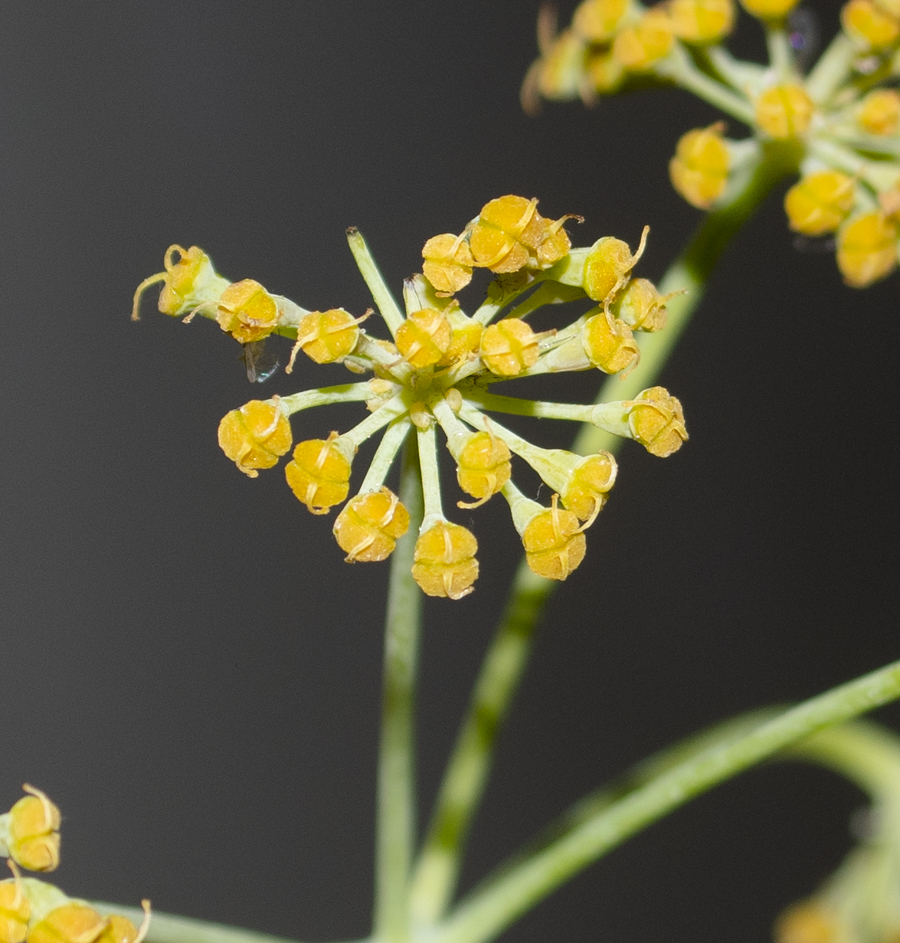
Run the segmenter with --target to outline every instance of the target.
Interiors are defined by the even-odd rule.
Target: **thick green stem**
[[[423,516],[421,482],[415,438],[411,436],[407,443],[401,477],[400,498],[410,514],[410,530],[398,543],[392,556],[386,622],[382,725],[378,767],[374,936],[384,943],[407,943],[410,935],[408,899],[411,860],[416,834],[414,736],[414,716],[422,595],[411,576],[415,541]]]
[[[528,662],[534,628],[556,583],[534,575],[522,560],[516,574],[509,603],[486,657],[447,769],[414,878],[412,894],[413,918],[422,925],[440,920],[454,894],[467,837],[490,772],[493,747]],[[683,254],[671,265],[660,285],[661,292],[688,289],[668,302],[669,317],[666,330],[645,337],[640,363],[624,381],[613,376],[604,383],[597,401],[627,399],[654,383],[669,354],[702,297],[705,284],[723,249],[776,183],[792,167],[775,153],[756,170],[727,204],[704,218]],[[623,440],[586,425],[576,440],[575,451],[586,454],[603,449],[616,451]]]
[[[699,752],[597,812],[531,857],[514,866],[503,868],[497,877],[480,886],[455,911],[435,935],[434,943],[482,943],[495,937],[513,921],[570,878],[645,827],[704,792],[804,738],[869,711],[900,697],[900,662],[896,662],[807,701],[724,743]]]

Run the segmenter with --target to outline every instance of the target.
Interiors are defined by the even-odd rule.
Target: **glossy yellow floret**
[[[527,265],[532,253],[540,243],[544,233],[543,220],[537,212],[537,200],[508,195],[491,201],[483,207],[471,230],[470,246],[475,263],[497,273],[509,273],[518,271]]]
[[[585,457],[573,467],[569,474],[568,482],[560,494],[560,499],[564,507],[575,514],[581,521],[592,520],[603,506],[611,489],[615,483],[617,472],[617,464],[610,452],[603,451]]]
[[[163,281],[163,288],[159,297],[158,308],[163,313],[176,316],[188,313],[197,306],[215,301],[228,284],[227,280],[216,274],[210,259],[197,245],[186,249],[178,245],[171,245],[164,255],[164,272],[150,276],[139,285],[134,296],[132,320],[138,320],[140,299],[144,291],[153,284]]]
[[[862,129],[868,133],[878,136],[886,136],[895,134],[900,126],[900,94],[894,89],[876,89],[865,96],[861,101],[856,113],[857,121]]]
[[[443,358],[450,346],[452,329],[449,320],[440,310],[424,308],[410,313],[406,320],[401,323],[397,331],[395,339],[398,350],[411,366],[417,369],[435,365]]]
[[[582,345],[586,355],[594,366],[606,373],[613,374],[633,367],[639,360],[640,352],[630,327],[624,322],[614,318],[605,310],[601,309],[597,313],[588,318],[582,329],[581,336]]]
[[[394,550],[398,539],[406,533],[409,525],[409,513],[397,496],[384,486],[380,491],[357,495],[342,509],[335,522],[333,530],[338,544],[346,554],[346,562],[378,562],[387,558]]]
[[[856,40],[859,45],[876,52],[893,46],[900,38],[900,19],[873,0],[850,0],[841,10],[841,23],[846,33]]]
[[[746,11],[757,18],[768,20],[782,20],[798,5],[799,0],[740,0],[741,4]]]
[[[803,135],[808,129],[814,113],[814,103],[801,85],[785,84],[771,87],[762,92],[755,102],[755,116],[758,127],[773,139],[786,139]]]
[[[850,286],[860,288],[865,287],[889,275],[897,264],[898,225],[893,219],[888,219],[881,211],[871,211],[857,216],[846,222],[837,232],[837,263],[845,282]]]
[[[582,279],[582,286],[588,297],[597,302],[612,301],[617,291],[627,284],[631,272],[643,253],[648,230],[646,226],[638,249],[633,255],[627,243],[614,237],[603,237],[593,245],[585,260]]]
[[[816,901],[808,901],[793,905],[781,915],[775,925],[773,934],[775,943],[839,943],[843,938],[841,925],[835,914]]]
[[[670,52],[674,44],[673,24],[667,10],[660,6],[645,11],[637,23],[620,31],[613,40],[613,54],[617,60],[626,70],[634,72],[643,72],[651,70],[656,63]]]
[[[320,312],[310,312],[300,320],[297,330],[297,339],[286,372],[291,372],[297,351],[302,350],[310,359],[319,364],[339,362],[356,348],[359,337],[359,320],[343,309],[339,308]]]
[[[669,164],[670,179],[676,191],[686,200],[699,209],[709,209],[725,190],[731,163],[728,148],[722,137],[723,124],[718,123],[709,127],[688,131],[678,141],[675,154]]]
[[[468,242],[461,237],[451,234],[441,234],[428,240],[422,250],[424,276],[439,293],[453,294],[468,285],[472,278],[472,266],[474,261]]]
[[[688,436],[684,422],[684,417],[681,402],[662,387],[654,387],[641,392],[634,402],[629,414],[629,425],[635,440],[642,444],[651,454],[661,457],[666,457],[679,449]]]
[[[475,557],[477,550],[477,540],[467,528],[445,521],[440,521],[419,535],[415,546],[412,573],[414,580],[427,595],[458,600],[472,592],[479,570],[479,564]]]
[[[853,208],[856,184],[853,178],[839,171],[827,170],[813,173],[804,177],[786,192],[784,204],[790,227],[795,231],[811,236],[819,236],[836,231]]]
[[[8,848],[10,856],[17,864],[28,870],[42,872],[55,870],[59,863],[60,836],[59,831],[61,818],[59,809],[43,792],[25,784],[22,789],[31,794],[19,800],[9,812],[9,827]]]
[[[0,943],[22,943],[25,939],[31,912],[31,906],[23,891],[22,882],[18,877],[0,881]]]
[[[72,902],[52,910],[30,928],[26,938],[27,943],[95,943],[107,928],[108,922],[96,911],[84,904]]]
[[[669,11],[674,33],[680,39],[688,43],[707,44],[718,42],[730,33],[733,27],[735,11],[733,0],[670,0]]]
[[[526,112],[534,113],[538,110],[541,97],[552,100],[570,100],[579,96],[583,79],[587,46],[585,42],[575,31],[570,29],[559,34],[544,48],[542,56],[534,62],[525,79],[521,92],[522,105]]]
[[[227,457],[233,461],[242,472],[253,478],[258,476],[258,469],[272,468],[281,456],[287,453],[293,443],[289,422],[275,402],[253,400],[236,410],[231,411],[221,420],[218,431],[218,442]]]
[[[285,467],[286,480],[296,497],[314,514],[325,514],[331,508],[347,499],[351,469],[351,463],[344,451],[335,442],[338,433],[332,433],[328,440],[308,440],[298,443],[293,453],[292,460]]]
[[[587,42],[596,43],[605,43],[612,39],[630,5],[630,0],[583,0],[574,13],[572,23],[574,31]]]
[[[558,508],[558,495],[553,495],[551,507],[535,515],[524,529],[521,536],[528,566],[533,572],[548,579],[565,580],[583,560],[586,550],[586,540],[577,517],[574,513]]]
[[[457,453],[457,480],[462,490],[482,502],[499,492],[511,477],[511,456],[509,448],[501,439],[487,431],[473,432]],[[472,505],[461,504],[466,508]]]
[[[610,305],[611,314],[625,323],[633,330],[651,332],[664,329],[667,319],[666,303],[672,295],[661,296],[653,283],[643,278],[631,279]]]
[[[445,313],[451,327],[451,336],[449,345],[439,362],[438,366],[449,366],[461,360],[465,360],[475,355],[479,349],[483,332],[483,326],[476,320],[467,316],[457,307],[451,306]]]
[[[524,320],[513,318],[506,318],[488,327],[484,332],[481,339],[480,355],[486,367],[493,373],[500,376],[516,376],[535,364],[540,357],[539,337]]]
[[[243,344],[260,340],[268,336],[278,325],[279,310],[276,301],[261,284],[251,279],[246,279],[230,285],[219,297],[216,318],[221,328]]]

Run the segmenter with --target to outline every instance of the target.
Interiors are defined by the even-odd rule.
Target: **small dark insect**
[[[263,383],[277,371],[279,363],[275,356],[265,351],[265,340],[259,340],[243,344],[240,359],[244,363],[248,381],[252,383]]]

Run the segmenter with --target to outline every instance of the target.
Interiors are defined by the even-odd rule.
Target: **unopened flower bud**
[[[748,13],[758,18],[768,20],[783,20],[797,5],[800,0],[740,0],[741,4]]]
[[[886,136],[895,134],[900,126],[900,94],[894,89],[876,89],[865,96],[860,103],[856,113],[856,119],[862,129],[871,135]]]
[[[467,316],[457,307],[452,306],[446,310],[445,315],[451,326],[451,333],[450,344],[439,362],[439,366],[449,366],[475,355],[479,349],[484,328],[479,321]]]
[[[574,30],[566,30],[557,36],[543,54],[532,66],[523,85],[521,96],[524,109],[531,114],[538,110],[539,96],[551,100],[571,100],[579,97],[588,45]]]
[[[216,319],[223,330],[229,333],[241,343],[247,343],[265,338],[278,326],[278,306],[275,300],[261,284],[251,279],[246,279],[228,286],[218,299]]]
[[[631,280],[610,305],[610,311],[613,316],[626,324],[633,330],[651,332],[663,329],[667,319],[666,302],[672,297],[671,293],[662,297],[653,283],[646,279],[638,278]]]
[[[630,0],[582,0],[573,16],[572,25],[576,33],[586,41],[592,43],[605,43],[612,39],[630,5]]]
[[[863,48],[877,52],[894,45],[900,37],[900,19],[872,0],[849,0],[841,10],[841,22],[844,30],[850,36]]]
[[[825,170],[806,175],[786,192],[784,204],[790,227],[796,231],[812,237],[834,232],[853,208],[856,184],[853,178],[839,171]]]
[[[627,243],[614,237],[603,237],[594,243],[584,261],[582,277],[582,286],[588,297],[597,302],[602,302],[615,296],[615,293],[627,283],[631,272],[643,253],[648,230],[645,226],[637,252],[632,254]]]
[[[673,26],[668,13],[661,5],[646,10],[637,23],[622,30],[615,37],[612,49],[615,57],[627,71],[644,72],[652,70],[655,64],[670,52],[674,43]]]
[[[195,308],[204,304],[215,303],[229,284],[228,280],[216,274],[209,257],[198,247],[194,246],[186,250],[178,245],[171,245],[164,256],[165,271],[147,278],[139,285],[134,297],[132,320],[138,320],[140,299],[144,291],[151,285],[160,281],[164,283],[160,294],[158,308],[163,313],[176,316],[188,313]]]
[[[733,0],[670,0],[669,8],[674,34],[680,39],[688,43],[707,44],[718,42],[731,32],[735,13]]]
[[[529,568],[538,575],[555,580],[565,580],[583,560],[586,550],[586,539],[577,516],[572,512],[558,508],[558,495],[553,494],[550,508],[542,508],[534,502],[524,499],[513,504],[512,509],[514,523],[520,534]]]
[[[801,85],[785,84],[771,87],[762,92],[755,102],[755,113],[756,121],[761,130],[774,139],[787,139],[805,134],[809,127],[814,111],[814,103]]]
[[[109,922],[92,908],[82,903],[70,902],[52,910],[30,928],[26,939],[28,943],[95,943],[107,928]]]
[[[457,479],[461,489],[482,503],[501,490],[511,476],[511,455],[508,446],[498,437],[487,431],[479,431],[459,437],[453,435],[448,441],[448,446],[457,462]]]
[[[624,80],[625,74],[624,66],[613,55],[611,48],[603,47],[591,51],[588,57],[585,68],[592,89],[599,94],[611,94],[618,90]]]
[[[31,871],[45,872],[55,870],[59,863],[60,836],[59,831],[61,818],[59,809],[43,792],[26,784],[23,788],[29,794],[21,799],[10,809],[6,822],[7,834],[3,836],[10,857],[20,866]]]
[[[863,288],[887,276],[897,264],[898,225],[879,211],[871,211],[857,216],[846,222],[837,232],[837,263],[845,282],[852,287]]]
[[[593,520],[602,508],[616,480],[617,464],[611,453],[604,450],[586,457],[560,449],[546,450],[534,448],[526,452],[522,452],[523,456],[549,487],[558,492],[563,506],[583,521]]]
[[[522,197],[508,195],[491,201],[483,207],[471,231],[470,247],[476,264],[497,273],[510,273],[518,271],[528,264],[531,252],[538,246],[543,237],[542,219],[536,210],[537,199],[528,200]]]
[[[441,234],[428,240],[422,250],[423,262],[423,274],[438,292],[452,294],[467,286],[472,278],[473,257],[469,245],[462,237],[451,234]]]
[[[347,554],[346,562],[378,562],[387,558],[395,549],[396,541],[406,533],[409,525],[409,513],[397,496],[385,487],[379,491],[360,494],[349,501],[341,511],[335,522],[333,531],[338,544]]]
[[[433,308],[424,308],[410,313],[407,319],[400,324],[395,339],[398,350],[411,366],[420,369],[437,364],[448,350],[451,340],[451,325],[444,313]]]
[[[588,318],[582,329],[581,340],[585,353],[594,366],[606,373],[613,374],[633,367],[639,360],[640,352],[630,327],[623,321],[613,318],[608,311],[600,309],[598,313]]]
[[[412,573],[414,580],[427,595],[454,599],[459,599],[472,592],[479,570],[478,561],[474,558],[478,548],[476,538],[467,528],[445,521],[439,521],[420,534],[415,545]]]
[[[730,165],[730,154],[722,136],[723,124],[717,123],[706,128],[688,131],[679,139],[674,156],[669,165],[670,179],[676,191],[693,206],[702,209],[709,209],[722,194],[727,184]]]
[[[258,477],[258,469],[272,468],[291,447],[292,437],[289,421],[275,402],[252,400],[237,410],[230,411],[221,421],[218,430],[218,443],[228,458],[235,462],[240,470],[252,478]]]
[[[23,890],[22,881],[18,873],[14,871],[16,877],[0,881],[0,943],[23,943],[26,937],[28,925],[32,910],[31,905]]]
[[[488,327],[484,332],[481,339],[480,355],[486,367],[493,373],[500,376],[516,376],[535,364],[540,356],[539,337],[526,322],[517,318],[506,318]]]
[[[312,514],[325,514],[332,507],[341,503],[347,498],[351,473],[352,447],[342,443],[333,431],[327,440],[307,440],[299,443],[294,450],[292,460],[285,467],[286,481],[296,496]]]
[[[680,401],[671,395],[662,387],[654,387],[641,392],[631,405],[628,419],[633,438],[645,447],[651,454],[661,457],[666,457],[679,449],[688,437],[684,423],[683,411]]]
[[[583,221],[581,217],[568,215],[554,221],[548,220],[541,217],[542,231],[541,240],[536,248],[535,253],[538,268],[542,270],[549,268],[568,254],[571,247],[571,242],[567,232],[563,227],[568,218]]]
[[[319,364],[339,362],[354,350],[359,340],[359,321],[344,309],[338,308],[320,312],[310,312],[301,319],[297,328],[297,339],[287,372],[291,372],[297,350],[302,350],[310,359]]]

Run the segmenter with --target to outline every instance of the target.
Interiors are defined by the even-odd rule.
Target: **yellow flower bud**
[[[716,43],[731,32],[733,25],[735,12],[733,0],[670,0],[669,11],[675,35],[680,39],[689,43],[705,44]]]
[[[538,337],[525,321],[515,318],[507,318],[489,326],[484,332],[481,341],[480,355],[485,365],[492,373],[502,376],[516,376],[535,364],[540,356]]]
[[[585,59],[587,48],[584,40],[572,30],[566,30],[558,35],[542,56],[533,64],[523,85],[522,100],[526,111],[533,114],[537,109],[539,103],[535,99],[535,90],[541,97],[552,100],[570,100],[578,97],[583,76]]]
[[[571,242],[568,235],[563,226],[566,220],[574,218],[580,222],[584,220],[580,217],[566,215],[555,221],[551,221],[540,217],[542,228],[542,238],[535,251],[537,261],[539,269],[545,269],[550,267],[568,254],[571,247]]]
[[[291,427],[288,420],[275,402],[252,400],[237,410],[230,411],[221,421],[218,430],[218,442],[227,457],[236,463],[237,467],[251,478],[258,477],[258,469],[272,468],[281,456],[287,453],[292,443]]]
[[[482,324],[466,315],[456,306],[449,308],[445,313],[451,327],[451,333],[450,344],[439,362],[438,366],[449,366],[475,355],[480,346],[483,329]]]
[[[243,344],[264,339],[278,326],[279,311],[275,300],[262,285],[251,279],[246,279],[228,286],[219,298],[216,318],[221,328]]]
[[[140,932],[131,920],[119,915],[111,915],[107,920],[107,927],[97,939],[95,943],[137,943]]]
[[[613,374],[630,368],[636,365],[641,355],[630,327],[623,321],[615,319],[607,312],[601,309],[598,313],[588,318],[582,329],[581,339],[584,350],[593,365],[606,373]]]
[[[346,562],[378,562],[387,558],[395,549],[396,541],[406,533],[409,525],[409,513],[396,495],[383,486],[380,491],[360,494],[347,503],[336,519],[333,530],[337,543],[347,553]]]
[[[786,192],[784,204],[790,227],[796,231],[812,237],[834,232],[853,208],[856,184],[853,178],[839,171],[828,170],[808,174]]]
[[[332,507],[343,502],[347,498],[351,471],[351,459],[336,441],[338,433],[332,432],[328,440],[307,440],[299,443],[294,450],[292,460],[285,467],[286,481],[296,496],[313,514],[325,514]]]
[[[886,136],[895,134],[900,126],[900,94],[894,89],[877,89],[866,95],[862,100],[856,113],[856,119],[862,129],[871,135]]]
[[[835,915],[822,905],[814,901],[807,901],[792,906],[780,916],[774,928],[774,943],[836,943],[843,938],[842,928]]]
[[[706,128],[688,131],[679,139],[674,156],[669,165],[670,179],[676,191],[693,206],[708,210],[724,191],[727,184],[730,165],[730,155],[722,136],[723,126],[721,122]]]
[[[16,878],[0,881],[0,943],[23,943],[26,937],[28,925],[31,915],[31,906],[28,899],[24,893],[21,880],[16,872]]]
[[[846,222],[837,232],[837,264],[845,282],[852,287],[863,288],[887,276],[897,264],[897,252],[898,230],[897,223],[879,211],[871,211],[857,216]]]
[[[26,939],[28,943],[95,943],[108,926],[108,921],[101,917],[96,911],[84,904],[71,902],[52,910],[30,928]]]
[[[872,0],[849,0],[841,10],[841,22],[844,30],[864,48],[875,51],[880,51],[894,45],[900,37],[900,19]]]
[[[616,292],[628,282],[630,273],[642,255],[645,247],[648,230],[645,226],[637,252],[632,254],[627,243],[614,237],[603,237],[593,245],[585,260],[582,279],[582,286],[588,297],[597,302],[603,302],[614,297]]]
[[[758,18],[769,20],[780,20],[785,18],[793,9],[798,4],[799,0],[740,0],[741,4],[748,13]]]
[[[53,871],[58,867],[60,840],[60,810],[43,792],[26,784],[22,787],[29,795],[19,800],[9,812],[7,845],[10,857],[20,866],[32,871]]]
[[[755,105],[756,122],[761,130],[771,137],[777,139],[786,139],[802,135],[808,130],[814,111],[814,104],[804,88],[799,85],[784,84],[767,88],[757,99]]]
[[[582,0],[573,16],[572,25],[576,33],[586,41],[592,43],[605,43],[612,39],[630,5],[630,0]]]
[[[637,23],[620,31],[613,42],[613,55],[627,71],[642,72],[651,70],[656,63],[670,52],[674,44],[673,27],[672,22],[666,10],[661,5],[646,10]]]
[[[541,243],[544,234],[543,221],[536,210],[537,200],[508,195],[491,201],[483,207],[471,231],[470,248],[476,264],[497,273],[507,273],[516,272],[528,264],[531,252]]]
[[[395,339],[398,350],[411,366],[420,369],[437,364],[448,350],[451,342],[451,326],[446,316],[440,311],[428,307],[410,313],[407,319],[400,324]]]
[[[592,520],[603,506],[611,489],[615,483],[617,472],[617,464],[610,452],[601,451],[595,454],[584,457],[570,470],[567,483],[559,496],[564,507],[575,514],[581,521]]]
[[[666,457],[679,449],[688,436],[684,423],[683,411],[680,401],[671,395],[662,387],[654,387],[641,392],[630,408],[628,421],[634,439],[644,446],[651,454],[661,457]]]
[[[638,278],[630,281],[611,304],[610,309],[611,314],[625,323],[633,330],[648,332],[660,330],[665,327],[667,318],[666,303],[672,295],[661,296],[653,283],[646,279]]]
[[[457,479],[461,489],[482,503],[501,490],[511,476],[511,453],[506,443],[496,436],[487,431],[471,433],[462,446],[454,447],[454,456],[457,461]],[[460,507],[472,507],[472,505],[460,503]]]
[[[200,248],[193,246],[187,250],[178,245],[171,245],[164,256],[164,271],[149,277],[140,284],[135,293],[131,320],[138,320],[140,299],[144,291],[151,285],[160,281],[164,283],[159,299],[158,307],[161,312],[175,316],[186,314],[199,305],[215,302],[229,284],[227,280],[216,274],[210,259]],[[175,261],[176,254],[180,257]]]
[[[624,79],[625,71],[622,65],[613,54],[611,48],[604,47],[590,51],[585,68],[592,88],[599,94],[612,94],[620,87]]]
[[[576,569],[583,559],[586,551],[586,540],[577,517],[573,512],[559,509],[557,504],[558,496],[553,494],[551,506],[533,516],[521,534],[527,564],[534,573],[549,579],[564,580]]]
[[[297,350],[301,350],[317,364],[339,362],[354,350],[359,338],[359,319],[355,319],[349,312],[339,308],[320,312],[310,312],[300,320],[297,330],[297,339],[286,372],[291,373]]]
[[[419,535],[415,546],[412,573],[414,580],[427,595],[457,600],[472,592],[479,572],[479,566],[475,556],[477,549],[476,537],[466,528],[446,521],[440,521]]]
[[[422,250],[422,255],[424,259],[423,274],[438,292],[452,294],[462,289],[471,282],[473,259],[469,245],[463,238],[452,234],[441,234],[428,240]]]

